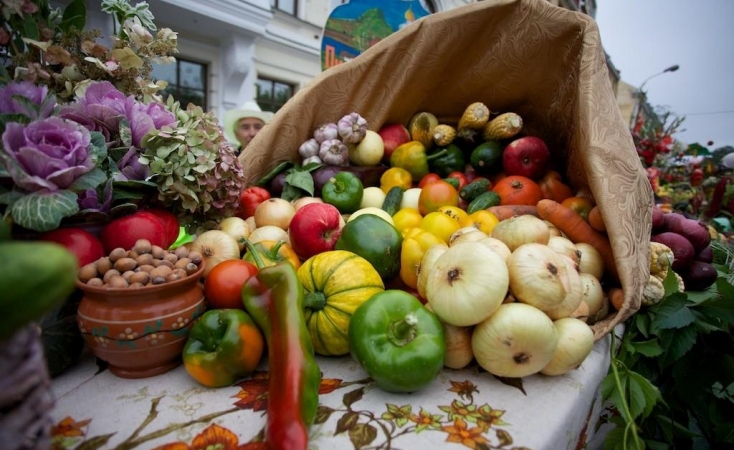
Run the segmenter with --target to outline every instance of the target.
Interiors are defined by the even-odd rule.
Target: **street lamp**
[[[631,119],[630,127],[634,127],[636,123],[638,117],[643,103],[646,103],[646,95],[643,89],[646,83],[653,78],[668,72],[673,72],[677,71],[681,67],[677,64],[676,64],[669,67],[658,73],[652,75],[644,80],[640,86],[636,91],[634,95],[637,99]]]
[[[676,64],[667,68],[662,71],[651,76],[644,80],[640,87],[638,91],[642,92],[643,88],[648,81],[653,78],[668,72],[674,72],[678,70],[680,65]]]

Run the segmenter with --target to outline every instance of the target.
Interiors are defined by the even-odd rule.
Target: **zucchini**
[[[501,199],[497,193],[493,191],[486,191],[476,197],[471,201],[467,207],[467,213],[471,214],[477,211],[491,207],[500,205]]]
[[[474,181],[466,185],[460,189],[459,194],[460,198],[468,202],[470,202],[475,198],[481,194],[488,191],[490,184],[490,180],[483,178]]]
[[[392,216],[399,211],[402,200],[403,194],[403,189],[398,186],[393,186],[388,192],[383,202],[382,209],[388,213],[391,217]]]

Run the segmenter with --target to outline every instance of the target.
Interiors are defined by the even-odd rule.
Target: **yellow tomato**
[[[417,288],[417,270],[425,253],[431,246],[436,245],[447,246],[447,244],[434,234],[417,227],[405,229],[404,237],[401,249],[401,259],[400,278],[406,285],[412,288]]]
[[[402,234],[406,229],[419,226],[422,219],[423,218],[419,211],[415,208],[404,208],[396,212],[392,217],[394,225]]]
[[[447,206],[441,206],[438,211],[450,217],[456,221],[461,224],[464,219],[468,216],[468,213],[463,209],[457,206],[445,205]]]
[[[386,195],[392,187],[398,186],[405,190],[412,188],[412,175],[406,170],[399,167],[393,167],[386,170],[380,178],[380,187]]]
[[[467,216],[461,223],[461,227],[473,226],[477,228],[481,231],[489,235],[493,229],[499,222],[498,218],[492,213],[487,210],[479,210]]]
[[[434,211],[426,215],[421,221],[420,228],[433,234],[438,237],[446,243],[448,243],[451,235],[461,227],[460,223],[444,213],[438,211]]]

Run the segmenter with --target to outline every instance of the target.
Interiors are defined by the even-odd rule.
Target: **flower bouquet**
[[[0,212],[15,225],[38,232],[52,230],[64,224],[104,220],[147,206],[163,207],[175,213],[191,233],[212,227],[222,218],[234,215],[243,183],[242,170],[232,145],[228,143],[214,114],[192,104],[184,107],[169,97],[165,102],[159,93],[167,83],[150,79],[153,64],[172,63],[177,49],[177,35],[169,29],[157,30],[146,2],[132,6],[125,0],[102,0],[102,10],[112,15],[118,31],[111,38],[111,49],[99,43],[100,31],[85,31],[86,16],[84,0],[73,0],[63,11],[52,9],[47,0],[3,2],[0,20],[0,55],[4,60],[0,75]]]

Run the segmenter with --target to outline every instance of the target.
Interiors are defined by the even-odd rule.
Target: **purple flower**
[[[4,163],[16,186],[28,192],[46,192],[66,189],[80,176],[92,170],[95,166],[88,153],[90,142],[90,134],[87,129],[74,122],[55,117],[50,117],[30,124],[8,123],[2,137],[3,147],[0,151],[0,162]]]
[[[55,105],[54,101],[44,103],[44,99],[48,96],[48,88],[44,85],[37,85],[27,80],[22,82],[13,82],[0,89],[0,114],[21,114],[33,119],[42,119],[48,117],[53,113],[53,109]],[[34,104],[42,108],[37,112],[23,103],[14,98],[14,96],[20,96],[24,97]]]
[[[75,102],[63,107],[60,113],[61,117],[77,122],[91,131],[98,131],[102,133],[108,143],[118,138],[119,132],[119,124],[125,116],[125,111],[124,107],[126,99],[124,95],[108,81],[90,83],[83,96],[78,97]]]
[[[96,189],[89,189],[79,194],[77,200],[80,210],[106,212],[110,210],[113,198],[112,191],[112,180],[108,180],[105,185],[102,191],[102,197],[100,200],[98,192]]]
[[[170,125],[176,122],[176,118],[172,113],[166,110],[164,105],[157,103],[143,104],[138,102],[131,96],[126,99],[125,106],[125,114],[128,120],[131,130],[132,138],[132,144],[136,147],[140,148],[142,138],[149,132],[155,129],[159,129],[166,125]]]
[[[135,147],[131,147],[126,154],[122,157],[118,163],[118,167],[122,172],[115,174],[114,179],[117,181],[124,181],[131,180],[138,181],[145,180],[150,174],[150,169],[148,166],[140,164],[138,160],[140,156]]]

